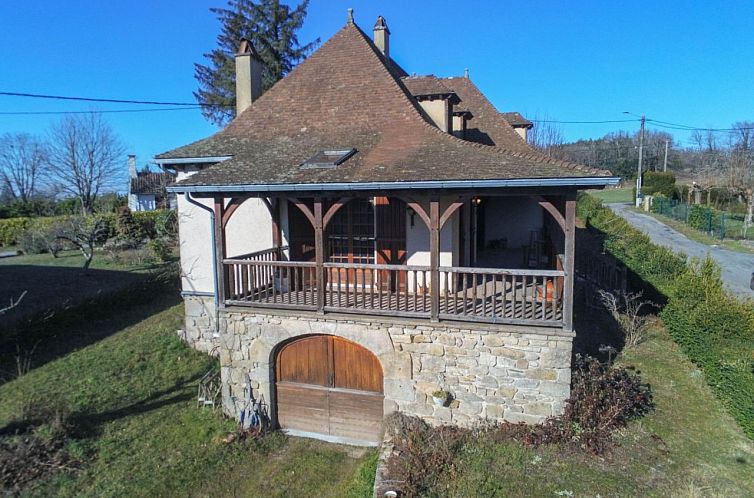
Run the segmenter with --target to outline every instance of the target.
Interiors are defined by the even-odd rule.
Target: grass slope
[[[457,478],[437,485],[432,496],[504,496],[508,497],[541,496],[659,496],[710,496],[743,497],[754,496],[754,447],[729,415],[721,408],[701,375],[685,357],[664,329],[659,328],[651,333],[648,341],[625,353],[621,359],[622,364],[636,367],[653,387],[656,410],[617,435],[619,445],[608,457],[600,458],[582,454],[565,454],[555,446],[527,449],[513,443],[494,443],[480,439],[464,448],[456,463],[458,471]]]
[[[588,190],[589,194],[602,200],[606,203],[633,203],[634,200],[633,195],[633,188],[607,188],[603,190]]]
[[[90,345],[48,363],[15,380],[0,386],[0,430],[20,418],[25,405],[61,406],[70,411],[78,432],[68,447],[84,464],[80,474],[59,474],[25,491],[31,496],[257,496],[370,496],[375,464],[374,451],[355,456],[345,447],[275,435],[262,443],[224,445],[218,440],[235,425],[211,410],[198,408],[194,399],[198,378],[211,367],[212,359],[188,349],[177,339],[175,331],[182,323],[182,306],[169,306],[174,301],[156,295],[156,302],[164,299],[166,309]],[[155,306],[153,302],[127,307],[119,312],[123,321],[131,314],[139,314],[143,306]],[[82,329],[95,329],[102,324],[95,320],[82,320]]]

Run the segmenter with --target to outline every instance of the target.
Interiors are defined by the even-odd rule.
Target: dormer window
[[[329,168],[333,168],[341,164],[357,152],[355,148],[351,148],[348,149],[320,150],[301,164],[301,169]]]

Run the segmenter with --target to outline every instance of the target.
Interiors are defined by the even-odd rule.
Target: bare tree
[[[648,326],[651,320],[650,316],[642,313],[642,309],[646,306],[655,307],[656,305],[650,301],[645,300],[641,300],[642,292],[636,293],[628,293],[624,291],[621,293],[617,294],[603,290],[598,290],[601,302],[619,325],[624,335],[624,342],[626,347],[632,347],[641,343],[644,338],[644,333]]]
[[[46,163],[46,153],[44,145],[38,140],[30,135],[21,133],[22,134],[5,134],[0,139],[0,181],[11,198],[15,200],[28,201],[36,194]]]
[[[96,245],[107,235],[107,226],[103,219],[97,216],[74,216],[58,227],[57,239],[66,241],[78,248],[84,257],[83,270],[87,271],[92,261]]]
[[[559,157],[559,147],[565,142],[563,130],[546,115],[541,117],[535,113],[534,122],[534,127],[528,131],[527,139],[530,145],[551,157]]]
[[[731,146],[724,170],[727,187],[733,193],[746,202],[747,212],[744,224],[747,231],[754,220],[754,122],[749,121],[735,123],[730,134]]]
[[[51,176],[57,187],[80,200],[84,214],[92,212],[96,198],[106,189],[122,183],[125,171],[121,160],[125,153],[125,148],[110,126],[98,113],[67,116],[52,127],[50,134],[49,159]]]

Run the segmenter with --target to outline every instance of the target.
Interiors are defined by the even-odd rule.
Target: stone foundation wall
[[[210,353],[219,343],[219,335],[215,335],[215,309],[213,296],[188,296],[184,296],[185,318],[185,326],[184,330],[180,331],[181,337],[189,346],[200,351]]]
[[[385,403],[385,415],[395,410],[420,417],[433,424],[453,424],[469,426],[485,419],[532,423],[540,422],[549,416],[561,414],[570,391],[572,334],[556,329],[468,324],[462,326],[401,320],[322,316],[310,314],[259,313],[229,308],[221,311],[219,350],[223,388],[223,406],[227,414],[238,416],[246,382],[250,380],[255,393],[261,393],[274,418],[271,386],[274,381],[274,353],[277,345],[293,337],[315,334],[331,334],[346,338],[361,345],[377,356],[383,368]],[[453,400],[448,407],[434,405],[431,394],[440,388],[452,393]],[[206,342],[201,336],[194,342],[203,347]]]

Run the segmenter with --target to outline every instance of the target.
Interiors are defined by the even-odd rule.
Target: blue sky
[[[391,55],[410,73],[455,76],[469,68],[471,77],[500,110],[518,110],[530,117],[537,115],[567,121],[624,120],[626,110],[656,119],[702,127],[728,127],[733,121],[754,120],[754,11],[751,2],[652,2],[568,1],[474,1],[312,0],[300,38],[303,42],[319,37],[324,41],[345,24],[347,7],[354,7],[356,22],[369,33],[378,14],[385,16],[391,29]],[[219,25],[207,8],[222,5],[220,1],[177,0],[116,2],[73,0],[3,0],[0,4],[0,91],[144,100],[193,101],[193,64],[214,47]],[[211,134],[216,129],[196,111],[107,114],[107,118],[142,165],[158,153]],[[0,111],[54,111],[139,108],[122,104],[94,104],[0,97]],[[44,134],[57,115],[0,115],[0,131]],[[567,139],[596,137],[621,129],[636,130],[638,122],[591,125],[562,125]]]

